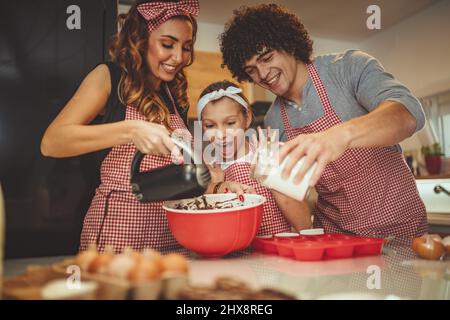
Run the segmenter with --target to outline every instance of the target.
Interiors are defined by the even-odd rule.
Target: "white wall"
[[[195,45],[195,50],[201,51],[216,52],[220,52],[219,42],[218,37],[223,31],[224,26],[216,24],[199,22],[198,24],[197,39]]]
[[[322,38],[311,35],[313,42],[313,54],[316,56],[325,54],[341,52],[345,51],[349,49],[360,49],[361,45],[360,43],[344,41],[338,41],[338,40]]]
[[[128,5],[119,4],[118,7],[118,14],[127,13],[128,13],[128,12],[131,7],[132,6]]]
[[[394,74],[396,78],[406,85],[416,96],[421,97],[445,91],[450,88],[450,0],[443,0],[423,11],[402,21],[361,43],[360,48],[376,57],[388,71]],[[428,127],[411,138],[406,140],[401,144],[404,150],[418,150],[423,145],[429,144],[433,141]]]
[[[387,70],[391,72],[412,90],[414,94],[420,97],[448,90],[450,86],[450,0],[443,0],[423,11],[377,34],[360,44],[362,48],[379,59]]]

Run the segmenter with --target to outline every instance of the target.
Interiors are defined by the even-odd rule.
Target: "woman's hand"
[[[132,122],[131,139],[139,151],[145,154],[161,155],[170,154],[174,157],[174,161],[182,161],[182,156],[180,151],[173,142],[170,137],[169,131],[162,125],[141,120],[128,120]]]
[[[313,186],[317,183],[327,164],[339,158],[345,152],[349,145],[349,138],[344,130],[340,130],[339,125],[322,132],[310,134],[303,134],[285,143],[280,149],[279,158],[281,163],[289,154],[289,159],[282,173],[282,178],[286,179],[289,177],[292,169],[304,155],[305,157],[305,162],[294,178],[294,183],[300,183],[306,173],[312,166],[317,161],[317,166],[311,179],[309,185]]]

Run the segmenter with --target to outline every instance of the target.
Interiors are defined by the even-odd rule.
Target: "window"
[[[420,99],[421,101],[430,126],[432,131],[433,137],[436,142],[440,143],[442,150],[446,157],[450,157],[450,91],[448,91],[443,93],[430,96]]]

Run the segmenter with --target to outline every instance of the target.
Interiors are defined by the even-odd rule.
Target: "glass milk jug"
[[[256,151],[256,155],[251,173],[251,177],[269,189],[273,189],[290,197],[299,201],[303,201],[309,188],[309,183],[312,176],[317,165],[316,163],[308,170],[299,184],[294,184],[293,179],[303,165],[305,158],[301,158],[293,168],[290,175],[287,179],[283,179],[281,176],[282,171],[289,159],[289,154],[280,165],[278,162],[277,155],[280,144],[273,143],[267,145],[263,148],[258,148]]]

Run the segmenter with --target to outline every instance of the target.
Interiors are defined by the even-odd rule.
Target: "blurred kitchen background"
[[[127,12],[134,0],[54,0],[24,1],[0,0],[0,181],[4,193],[6,212],[6,258],[71,254],[77,250],[82,221],[98,181],[98,166],[94,155],[64,159],[46,159],[39,152],[40,139],[46,127],[73,94],[84,76],[98,63],[107,58],[107,49],[110,37],[116,32],[116,15]],[[232,78],[227,70],[220,67],[221,61],[218,38],[225,22],[240,5],[274,2],[281,4],[299,15],[314,40],[314,54],[318,55],[350,49],[360,49],[376,57],[386,69],[407,86],[422,101],[428,120],[426,128],[401,144],[407,161],[417,178],[420,193],[426,204],[432,231],[450,234],[450,196],[444,192],[450,189],[450,0],[358,0],[336,1],[331,0],[291,1],[200,0],[201,8],[196,46],[196,61],[188,70],[190,103],[194,107],[201,90],[212,81]],[[252,84],[243,84],[244,91],[252,103],[258,125],[273,100],[273,95]],[[371,14],[366,11],[370,5],[378,5],[381,10],[381,30],[369,30],[365,22]],[[69,17],[77,10],[81,12],[80,29]],[[192,124],[195,119],[195,108],[191,107],[189,115]],[[314,192],[309,201],[314,202]]]

